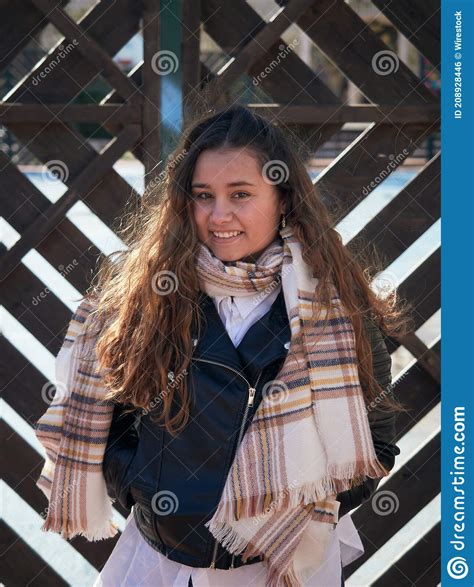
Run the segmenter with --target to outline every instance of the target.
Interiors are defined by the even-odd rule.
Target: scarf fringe
[[[267,577],[265,587],[282,587],[283,584],[286,587],[301,587],[303,583],[301,579],[297,575],[295,571],[293,563],[292,562],[286,573],[282,574],[281,570],[277,566],[277,568],[268,566]]]
[[[335,466],[330,468],[332,473],[341,478],[333,478],[330,474],[320,481],[290,490],[287,489],[280,493],[278,500],[273,502],[275,504],[270,511],[277,511],[282,508],[295,508],[302,505],[327,501],[329,496],[339,493],[363,482],[367,476],[375,476],[383,471],[377,466],[377,462],[371,462],[369,468],[370,475],[360,473],[348,478],[353,470],[353,466],[347,467]],[[254,496],[245,500],[224,501],[220,503],[213,517],[205,525],[219,542],[230,552],[237,555],[242,554],[248,545],[249,540],[239,534],[230,524],[237,519],[236,517],[237,505],[240,507],[240,519],[252,518],[268,514],[269,512],[264,512],[263,505],[266,500],[264,496]],[[315,514],[319,521],[327,523],[337,523],[339,505],[336,501],[337,508],[336,512],[326,505],[326,512],[322,506],[322,511]]]
[[[60,534],[63,539],[71,539],[77,535],[84,536],[89,541],[96,541],[114,537],[119,531],[118,527],[113,521],[109,520],[106,523],[96,527],[78,528],[68,519],[65,524],[61,525],[60,521],[50,516],[49,515],[40,529],[45,532],[50,531]]]
[[[226,549],[233,554],[239,555],[243,553],[246,548],[248,541],[237,534],[237,533],[230,525],[225,522],[218,522],[211,520],[205,524],[214,536],[222,545]],[[268,560],[264,559],[264,562],[267,568],[267,575],[265,587],[282,587],[283,584],[286,587],[301,587],[302,583],[295,571],[292,563],[286,574],[282,574],[281,569],[277,568],[268,564]],[[243,558],[244,561],[252,555],[249,554]]]
[[[112,514],[112,506],[115,500],[107,495],[107,503],[105,503],[100,516],[95,516],[96,522],[95,524],[88,521],[86,527],[82,524],[78,524],[67,515],[65,521],[59,513],[52,508],[48,509],[48,513],[44,523],[40,529],[45,532],[50,531],[60,534],[63,539],[71,539],[76,536],[83,536],[89,541],[95,541],[112,538],[119,532],[119,527],[109,518]]]
[[[326,501],[328,497],[362,484],[367,477],[377,478],[390,474],[376,459],[369,462],[364,470],[356,472],[353,465],[333,465],[328,467],[328,475],[321,480],[295,488],[285,488],[275,499],[272,494],[268,495],[256,495],[230,501],[222,500],[218,507],[214,517],[222,521],[230,521],[268,515],[268,513],[277,511],[283,508],[293,509],[301,505]],[[329,513],[327,516],[321,515],[322,521],[334,522]],[[268,502],[272,505],[265,507]],[[238,518],[236,512],[240,513]]]
[[[216,520],[214,517],[204,524],[206,526],[221,545],[234,555],[241,555],[246,548],[249,541],[244,537],[242,537],[228,522]]]

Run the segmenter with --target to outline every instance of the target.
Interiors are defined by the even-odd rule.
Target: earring
[[[285,214],[282,214],[281,225],[282,228],[285,228],[286,226],[286,219]]]

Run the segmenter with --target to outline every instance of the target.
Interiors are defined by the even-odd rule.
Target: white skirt
[[[264,587],[267,570],[264,561],[228,570],[192,567],[170,560],[149,545],[140,534],[136,526],[132,511],[127,519],[125,528],[104,567],[92,587],[188,587],[191,576],[193,587],[240,587],[244,585],[254,587]],[[341,564],[345,566],[363,554],[364,550],[361,540],[349,514],[341,518],[334,532],[334,537],[329,546],[326,561],[310,579],[304,583],[304,587],[340,587],[342,573]]]

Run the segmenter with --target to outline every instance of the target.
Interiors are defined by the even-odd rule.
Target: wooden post
[[[182,106],[183,102],[182,89],[181,47],[182,37],[182,0],[171,0],[160,2],[144,0],[143,25],[144,49],[144,66],[143,89],[144,93],[143,110],[143,140],[145,175],[145,188],[164,168],[169,154],[175,146],[182,128]]]
[[[161,111],[160,99],[161,95],[161,76],[155,72],[155,63],[160,47],[160,3],[153,0],[143,0],[143,37],[144,53],[143,76],[143,102],[142,135],[143,162],[145,169],[145,190],[153,178],[162,168],[160,139]]]
[[[200,50],[201,10],[201,0],[195,0],[193,3],[185,2],[183,6],[183,32],[182,55],[182,77],[183,99],[183,118],[185,124],[189,117],[192,117],[195,111],[196,105],[199,105],[201,76]]]

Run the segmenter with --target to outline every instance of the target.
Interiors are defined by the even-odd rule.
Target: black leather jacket
[[[190,419],[185,429],[175,439],[140,411],[125,415],[120,404],[116,404],[103,463],[103,469],[109,495],[118,499],[125,508],[132,508],[139,532],[151,546],[172,560],[194,567],[210,567],[224,569],[259,562],[262,557],[255,557],[243,563],[241,555],[232,555],[218,543],[204,525],[215,512],[238,445],[260,403],[264,384],[276,378],[287,354],[291,334],[282,290],[269,311],[249,328],[239,345],[235,348],[210,297],[202,293],[202,306],[206,319],[200,339],[196,339],[192,362],[187,376],[188,390],[192,397]],[[399,449],[393,444],[395,436],[395,416],[375,409],[368,414],[375,450],[380,460],[388,469],[392,468]],[[370,326],[374,355],[375,377],[385,389],[391,382],[390,372],[391,360],[380,331],[374,326]],[[371,496],[380,481],[368,478],[363,484],[336,496],[340,503],[339,518]],[[253,404],[250,398],[249,388],[256,388]]]

